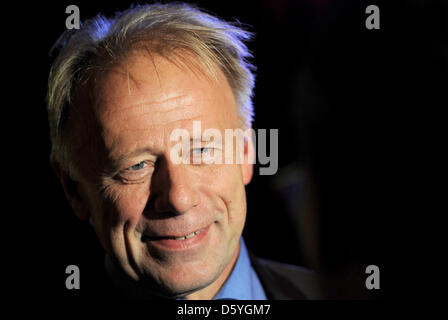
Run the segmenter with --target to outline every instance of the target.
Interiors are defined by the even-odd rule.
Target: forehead
[[[234,128],[240,125],[235,98],[226,78],[220,69],[216,67],[216,79],[199,69],[199,63],[186,56],[181,64],[160,56],[151,56],[144,52],[138,52],[118,66],[101,75],[94,88],[94,104],[86,108],[80,108],[78,122],[87,126],[88,120],[93,118],[94,124],[89,126],[98,130],[85,130],[90,135],[85,142],[100,138],[101,142],[109,153],[117,149],[128,149],[150,141],[154,143],[159,139],[169,136],[169,132],[177,128],[191,129],[193,120],[201,120],[202,128],[215,128],[219,129]],[[93,133],[97,137],[90,137]]]
[[[152,56],[143,52],[138,52],[116,68],[107,73],[98,84],[96,92],[97,104],[95,108],[96,115],[104,126],[108,126],[120,120],[130,120],[136,116],[147,125],[167,125],[173,122],[200,116],[215,117],[219,118],[223,115],[235,115],[237,111],[234,96],[225,76],[216,66],[217,78],[213,78],[199,68],[194,58],[184,56],[182,64],[176,63],[171,59],[164,58],[160,56]]]

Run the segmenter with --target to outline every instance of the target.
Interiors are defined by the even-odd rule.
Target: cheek
[[[242,229],[245,221],[246,215],[246,200],[244,184],[241,182],[234,186],[233,195],[229,204],[229,224],[233,225],[238,229]]]
[[[236,225],[244,224],[246,209],[246,201],[244,184],[242,179],[241,170],[238,165],[220,165],[216,170],[213,175],[210,175],[211,179],[206,184],[209,194],[213,193],[216,196],[224,203],[227,209],[227,213],[228,223],[231,225],[235,224]]]
[[[246,199],[245,186],[243,182],[243,179],[240,168],[239,166],[234,166],[233,184],[231,200],[229,204],[229,223],[234,225],[234,228],[238,229],[238,232],[241,232],[245,223],[247,207],[246,206]]]
[[[128,226],[133,228],[140,218],[148,201],[149,193],[149,187],[147,183],[141,183],[143,184],[113,186],[109,191],[105,201],[106,203],[106,208],[105,212],[116,217],[104,217],[107,219],[115,220],[116,222],[112,228],[120,227],[127,222]]]

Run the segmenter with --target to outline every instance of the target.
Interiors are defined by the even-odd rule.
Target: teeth
[[[190,234],[184,237],[187,239],[192,237],[196,235],[195,234],[194,232]]]
[[[183,240],[191,238],[200,233],[204,230],[202,229],[203,230],[199,230],[195,232],[193,232],[185,236],[181,237],[176,237],[173,239],[178,240]]]

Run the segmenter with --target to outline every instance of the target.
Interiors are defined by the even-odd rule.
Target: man
[[[246,216],[245,186],[252,178],[253,143],[250,137],[246,137],[243,149],[237,152],[232,140],[211,144],[193,132],[195,124],[200,123],[202,130],[209,129],[224,133],[226,129],[250,129],[253,113],[251,98],[254,81],[252,67],[247,60],[251,55],[242,41],[249,39],[250,34],[234,25],[227,23],[188,5],[170,4],[135,7],[117,14],[112,20],[99,16],[83,24],[80,30],[65,32],[56,45],[62,47],[50,71],[48,95],[48,108],[52,149],[51,160],[71,207],[79,218],[90,220],[106,254],[106,271],[121,296],[143,299],[160,298],[211,299],[299,299],[316,297],[316,288],[312,274],[295,267],[258,259],[249,253],[241,236]],[[207,157],[221,158],[231,143],[231,161],[204,162]],[[180,129],[190,135],[190,139],[173,141],[173,132]],[[235,161],[240,156],[243,162]]]

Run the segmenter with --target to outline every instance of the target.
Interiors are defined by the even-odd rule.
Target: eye
[[[147,165],[148,164],[144,161],[142,161],[128,168],[127,169],[127,170],[134,171],[138,171],[146,167]]]
[[[211,148],[204,147],[202,148],[197,148],[192,150],[194,155],[195,154],[197,155],[199,154],[203,154],[211,151],[213,149]]]
[[[121,182],[126,184],[141,183],[145,182],[149,178],[150,178],[154,169],[154,165],[153,161],[149,160],[145,160],[137,163],[129,167],[127,167],[116,173],[114,179]]]
[[[209,164],[213,163],[213,158],[212,154],[214,153],[215,148],[211,147],[203,147],[199,148],[196,148],[192,149],[191,158],[191,163],[199,165],[200,164]]]
[[[145,160],[147,161],[142,161],[131,166],[121,171],[117,174],[116,178],[123,181],[127,183],[137,183],[141,182],[148,177],[151,176],[152,170],[154,167],[153,162]]]

